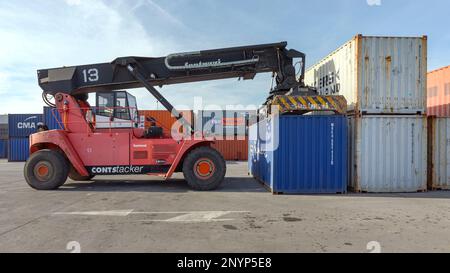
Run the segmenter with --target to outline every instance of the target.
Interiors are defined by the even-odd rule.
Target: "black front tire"
[[[71,167],[68,175],[71,180],[76,181],[88,181],[93,180],[91,179],[95,177],[95,175],[85,176],[80,175],[72,165]]]
[[[37,190],[53,190],[57,189],[65,183],[67,179],[69,171],[69,165],[65,157],[60,152],[49,150],[43,150],[33,153],[25,164],[24,171],[24,175],[27,182],[31,187]]]
[[[215,150],[209,147],[201,147],[193,150],[188,154],[183,163],[183,174],[188,184],[192,189],[200,191],[209,191],[217,189],[220,186],[224,179],[226,171],[226,164],[222,155]],[[201,168],[203,172],[199,172]]]

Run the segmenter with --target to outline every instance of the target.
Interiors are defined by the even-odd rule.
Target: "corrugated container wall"
[[[347,189],[347,122],[345,116],[280,116],[279,123],[265,120],[251,126],[249,130],[250,136],[249,173],[267,185],[274,193],[323,194],[345,193]]]
[[[9,138],[9,133],[8,124],[0,124],[0,140],[5,140]]]
[[[43,123],[43,114],[8,114],[8,119],[9,137],[27,137],[31,134],[36,133],[38,125]]]
[[[230,161],[247,161],[248,159],[248,138],[246,137],[242,140],[238,139],[232,140],[216,140],[214,144],[210,145],[216,150],[221,153],[225,160]]]
[[[2,159],[7,158],[8,152],[8,141],[3,139],[0,139],[0,159]]]
[[[0,124],[8,124],[8,115],[0,115]]]
[[[43,112],[43,114],[44,124],[48,126],[49,130],[58,130],[63,129],[62,126],[62,121],[59,113],[56,108],[44,107]]]
[[[446,67],[432,71],[427,75],[427,87],[428,85],[427,94],[428,98],[427,103],[428,109],[427,113],[429,116],[446,117],[450,117],[450,66]]]
[[[427,37],[372,37],[359,35],[351,40],[307,70],[305,76],[305,84],[316,87],[321,95],[344,95],[349,105],[349,112],[355,112],[365,114],[414,114],[426,112],[426,82],[427,60]]]
[[[9,146],[8,151],[8,161],[12,162],[16,162],[25,161],[28,159],[29,155],[29,138],[27,137],[18,137],[16,138],[10,138],[8,142]]]
[[[162,127],[163,127],[163,131],[165,135],[170,135],[172,126],[176,122],[176,118],[171,115],[171,113],[165,110],[143,110],[138,112],[140,116],[145,116],[145,118],[153,118],[157,121],[156,125]],[[188,110],[179,110],[183,115],[183,116],[186,120],[192,124],[193,120],[193,115],[192,111]],[[149,121],[145,120],[145,128],[148,128],[151,124]]]
[[[258,153],[259,153],[258,148],[259,147],[258,140],[258,123],[253,123],[255,124],[250,125],[248,129],[249,134],[248,139],[248,174],[254,177],[260,176],[259,175],[259,171],[258,169],[259,165],[257,161]]]
[[[350,173],[349,186],[354,190],[360,192],[414,192],[427,190],[427,122],[426,117],[420,116],[367,116],[357,117],[351,116],[349,120],[349,157]]]
[[[429,119],[429,146],[428,146],[431,150],[430,156],[431,164],[430,168],[431,174],[431,185],[430,185],[432,189],[439,189],[450,190],[450,118],[434,118],[436,117]]]
[[[0,140],[7,140],[9,136],[8,127],[8,115],[0,115]]]

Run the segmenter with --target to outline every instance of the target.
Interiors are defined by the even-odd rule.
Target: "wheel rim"
[[[47,181],[50,177],[52,173],[53,169],[51,164],[49,162],[45,161],[38,162],[35,166],[33,171],[35,176],[39,181],[43,182]]]
[[[202,180],[206,180],[210,178],[214,175],[215,169],[215,164],[210,159],[206,158],[202,158],[198,160],[197,160],[195,164],[194,165],[194,173],[196,177]]]

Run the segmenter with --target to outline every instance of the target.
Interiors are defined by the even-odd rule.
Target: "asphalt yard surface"
[[[28,186],[23,177],[23,163],[9,163],[0,160],[0,252],[228,252],[368,252],[372,251],[391,252],[450,252],[450,191],[408,194],[286,195],[274,196],[247,174],[247,163],[227,163],[227,177],[222,187],[214,192],[198,192],[190,190],[180,174],[166,183],[159,178],[145,176],[98,177],[89,182],[74,182],[69,180],[59,191],[35,191]]]

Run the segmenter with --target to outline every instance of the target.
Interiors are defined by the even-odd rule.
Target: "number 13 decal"
[[[99,72],[97,68],[92,68],[90,69],[85,69],[81,72],[83,72],[84,80],[85,83],[90,82],[95,82],[99,80]]]

